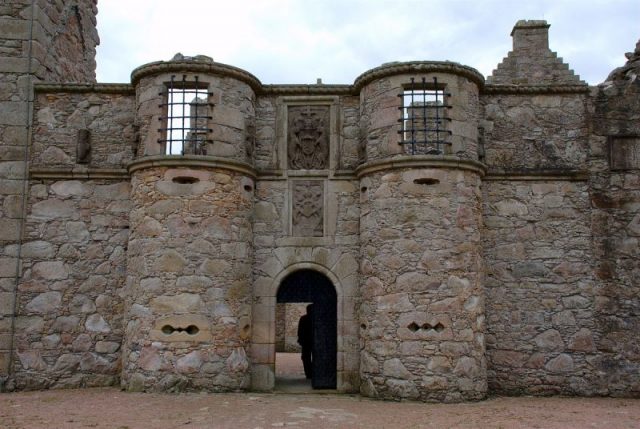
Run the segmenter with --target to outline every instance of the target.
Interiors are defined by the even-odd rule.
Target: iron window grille
[[[452,133],[445,124],[451,121],[445,111],[452,108],[446,100],[452,95],[445,91],[445,86],[439,83],[435,76],[431,82],[427,82],[426,78],[422,77],[420,82],[411,77],[411,83],[398,95],[402,101],[401,109],[400,128],[400,145],[404,146],[405,152],[413,155],[418,154],[445,154],[451,144],[449,137]]]
[[[157,141],[165,146],[165,154],[184,154],[206,155],[206,144],[213,141],[208,138],[212,130],[206,125],[211,118],[209,98],[212,94],[208,91],[206,83],[200,82],[199,77],[195,75],[194,80],[187,80],[187,76],[183,75],[181,80],[176,80],[176,76],[172,74],[170,82],[166,83],[166,92],[159,94],[164,96],[164,101],[161,105],[167,116],[160,116],[160,123],[166,126],[159,128],[162,137]]]

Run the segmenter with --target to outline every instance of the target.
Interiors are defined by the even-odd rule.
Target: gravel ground
[[[640,399],[591,398],[535,398],[529,397],[507,398],[493,398],[477,403],[449,404],[427,404],[411,402],[386,402],[371,400],[354,395],[320,394],[261,394],[247,393],[225,394],[169,394],[127,393],[114,388],[62,390],[0,394],[0,429],[49,428],[111,428],[122,429],[145,428],[245,428],[249,429],[283,427],[316,429],[321,428],[581,428],[640,428]]]

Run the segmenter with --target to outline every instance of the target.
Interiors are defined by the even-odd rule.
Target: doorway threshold
[[[298,377],[293,377],[281,376],[276,378],[273,393],[294,394],[334,394],[339,393],[337,389],[312,389],[311,380]]]

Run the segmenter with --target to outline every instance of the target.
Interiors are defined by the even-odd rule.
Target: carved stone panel
[[[322,237],[324,232],[323,226],[324,216],[324,182],[315,180],[317,181],[297,181],[293,182],[292,193],[292,235],[302,237],[308,236],[313,237]]]
[[[612,170],[619,170],[636,169],[640,168],[640,137],[610,137],[610,165]]]
[[[291,169],[324,169],[328,168],[329,158],[329,106],[289,106],[288,111],[288,167]]]

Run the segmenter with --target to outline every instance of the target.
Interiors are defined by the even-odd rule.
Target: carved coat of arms
[[[329,147],[329,118],[329,106],[291,106],[288,111],[289,121],[288,119],[289,137],[288,148],[289,168],[294,169],[324,169],[328,167]]]
[[[323,236],[323,182],[319,181],[295,181],[293,188],[293,210],[292,223],[294,236]]]

